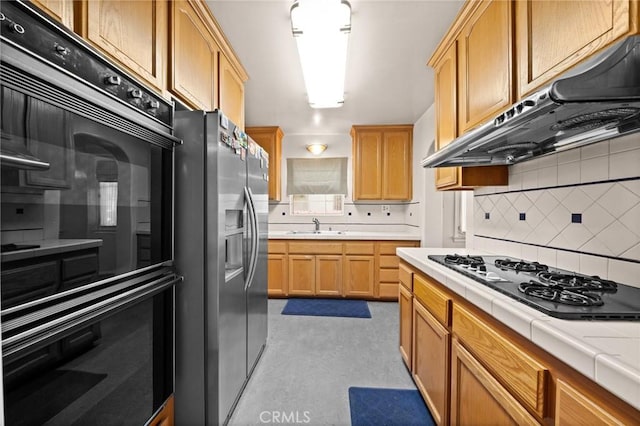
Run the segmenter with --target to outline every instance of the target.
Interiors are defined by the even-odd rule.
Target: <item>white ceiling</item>
[[[352,14],[352,29],[349,42],[345,88],[345,103],[340,109],[313,109],[308,104],[295,42],[291,33],[289,11],[292,1],[249,1],[239,0],[227,1],[207,0],[208,4],[249,75],[245,88],[246,126],[279,125],[287,135],[347,134],[353,124],[397,124],[414,123],[434,101],[433,71],[426,66],[426,62],[460,9],[463,1],[399,1],[351,0]]]

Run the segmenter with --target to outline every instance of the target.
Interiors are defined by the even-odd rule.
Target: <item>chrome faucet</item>
[[[320,223],[318,219],[317,218],[313,218],[312,221],[315,225],[315,232],[319,232]]]

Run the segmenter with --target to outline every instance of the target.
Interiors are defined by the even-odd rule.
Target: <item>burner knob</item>
[[[478,271],[481,273],[486,273],[487,271],[486,265],[481,265],[478,267]]]

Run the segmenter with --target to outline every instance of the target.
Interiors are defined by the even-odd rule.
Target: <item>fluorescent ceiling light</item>
[[[327,145],[325,144],[316,143],[305,146],[307,147],[305,148],[310,152],[315,155],[319,155],[327,149]]]
[[[296,40],[309,102],[313,108],[331,108],[343,106],[344,98],[344,85],[348,39],[351,26],[350,18],[351,10],[349,3],[344,0],[297,0],[291,8],[291,22],[293,35]]]

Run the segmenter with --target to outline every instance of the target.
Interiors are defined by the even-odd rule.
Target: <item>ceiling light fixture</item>
[[[290,13],[293,36],[296,40],[306,88],[310,106],[314,108],[333,108],[342,106],[344,99],[344,85],[348,39],[351,27],[351,11],[350,4],[345,0],[297,0],[291,8]]]
[[[306,145],[306,149],[310,152],[315,155],[319,155],[327,149],[327,145],[326,144],[314,143],[315,144]]]

